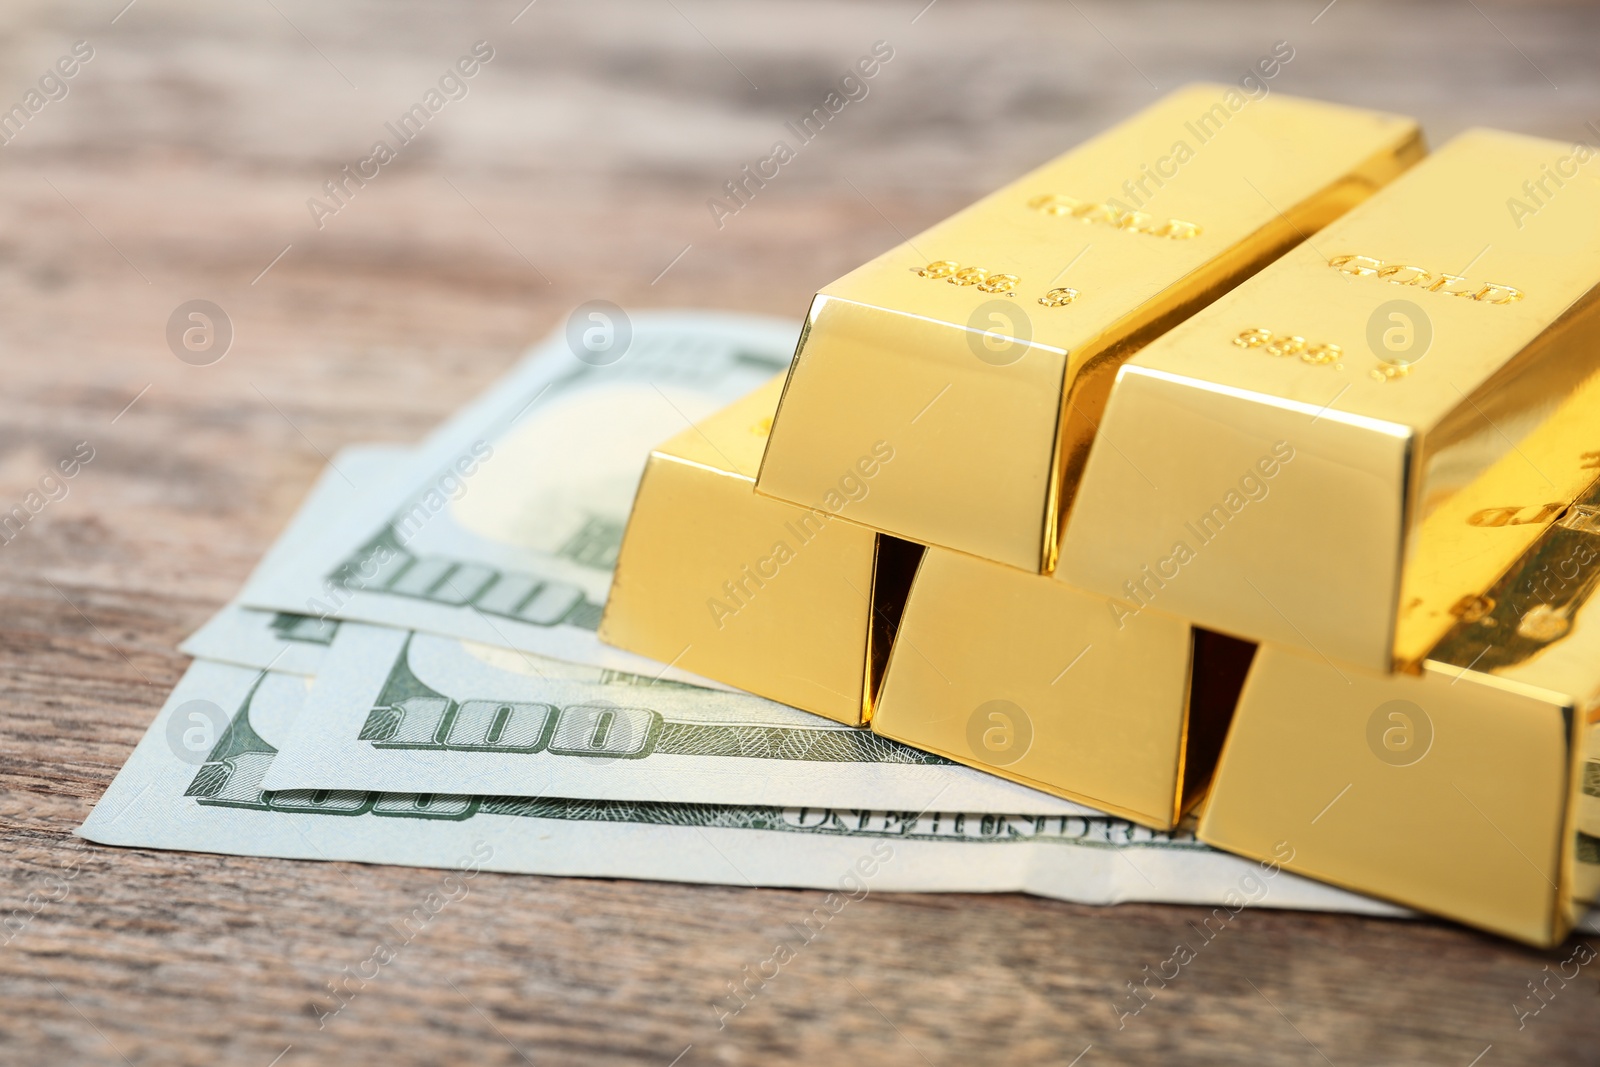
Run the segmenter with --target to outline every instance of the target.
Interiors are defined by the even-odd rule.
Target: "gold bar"
[[[924,554],[906,602],[871,726],[879,734],[998,775],[1163,830],[1172,828],[1206,786],[1254,646],[1235,639],[1192,629],[1186,622],[1151,612],[1121,627],[1108,602],[1055,581],[960,553],[931,547]]]
[[[841,470],[879,441],[891,442],[900,457],[848,518],[899,537],[967,552],[1038,573],[1054,566],[1058,516],[1067,508],[1117,366],[1131,354],[1399,174],[1425,152],[1411,119],[1281,96],[1248,99],[1232,86],[1197,85],[1185,88],[823,288],[811,306],[757,481],[758,493],[817,507]]]
[[[1378,670],[1413,669],[1470,603],[1501,575],[1600,472],[1600,163],[1560,143],[1489,131],[1462,134],[1389,187],[1128,361],[1120,371],[1063,540],[1060,577],[1125,602],[1131,611],[1150,605],[1219,630]]]
[[[1334,664],[1300,651],[1263,645],[1249,674],[1200,826],[1199,837],[1218,847],[1263,860],[1271,855],[1293,871],[1541,946],[1557,945],[1600,892],[1600,600],[1590,599],[1600,579],[1600,496],[1599,491],[1565,513],[1427,655],[1420,676],[1376,673]]]
[[[652,451],[629,518],[599,632],[602,641],[852,726],[867,719],[897,612],[919,548],[877,537],[872,531],[837,518],[894,457],[893,451],[870,451],[839,473],[829,507],[807,509],[755,495],[752,485],[782,384],[781,376]],[[876,617],[869,606],[875,597],[883,609]]]

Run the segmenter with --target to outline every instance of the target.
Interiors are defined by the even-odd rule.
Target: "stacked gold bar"
[[[1600,893],[1600,602],[1588,602],[1600,571],[1599,493],[1545,530],[1531,551],[1490,589],[1429,654],[1419,675],[1382,675],[1284,647],[1263,646],[1255,659],[1199,829],[1208,844],[1256,858],[1272,857],[1288,869],[1539,945],[1558,944]]]
[[[1428,160],[1410,119],[1274,96],[1252,100],[1227,87],[1195,86],[1176,94],[838,280],[815,297],[790,372],[652,453],[623,544],[600,636],[619,646],[1164,830],[1209,794],[1201,835],[1224,849],[1281,860],[1288,841],[1291,869],[1539,943],[1563,937],[1578,902],[1593,896],[1597,824],[1579,800],[1600,668],[1540,669],[1535,650],[1513,664],[1488,638],[1533,626],[1554,647],[1564,639],[1549,611],[1500,619],[1504,582],[1524,581],[1546,542],[1566,536],[1600,465],[1594,284],[1600,280],[1600,183],[1575,178],[1531,214],[1488,215],[1561,146],[1482,131],[1462,136]],[[1425,707],[1439,743],[1432,770],[1398,776],[1390,748],[1370,746],[1366,712],[1398,700]],[[1474,891],[1460,883],[1504,869],[1482,828],[1459,819],[1462,799],[1515,826],[1532,871]],[[1350,786],[1329,811],[1298,812],[1306,796],[1340,775]],[[1399,837],[1373,821],[1385,805],[1419,821]],[[1560,618],[1582,620],[1572,593]]]
[[[1182,616],[1241,636],[1291,646],[1380,671],[1416,664],[1453,623],[1455,606],[1502,574],[1592,481],[1600,464],[1596,369],[1600,367],[1600,181],[1576,179],[1530,219],[1506,211],[1505,196],[1568,150],[1549,141],[1474,130],[1455,139],[1404,178],[1128,361],[1102,420],[1101,441],[1087,466],[1063,546],[1062,577],[1078,586]],[[1486,527],[1511,502],[1530,511]]]
[[[896,457],[891,449],[871,451],[841,476],[839,487],[817,507],[807,508],[756,495],[753,483],[782,387],[779,378],[662,445],[650,455],[633,508],[600,632],[607,642],[851,725],[865,722],[892,633],[885,615],[874,628],[872,604],[902,601],[917,559],[913,546],[876,537],[872,531],[839,517],[851,497],[868,491],[876,472]]]

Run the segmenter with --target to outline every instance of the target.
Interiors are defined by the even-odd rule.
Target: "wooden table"
[[[80,39],[94,55],[0,152],[1,511],[82,440],[96,451],[85,471],[0,551],[0,915],[12,915],[70,864],[82,872],[0,950],[0,1062],[22,1064],[833,1063],[1439,1064],[1594,1063],[1600,1056],[1600,967],[1589,967],[1519,1031],[1513,1005],[1563,952],[1538,953],[1452,926],[1251,910],[1121,1031],[1112,1004],[1201,912],[1162,906],[1076,907],[1022,896],[871,896],[801,955],[725,1030],[710,1005],[819,893],[488,875],[322,1031],[305,1005],[437,880],[433,871],[102,849],[71,837],[187,665],[173,646],[229,598],[335,448],[354,441],[412,441],[487,384],[583,299],[800,314],[814,288],[1185,80],[1234,80],[1282,39],[1296,52],[1271,88],[1419,115],[1434,142],[1481,123],[1569,140],[1600,137],[1599,17],[1592,9],[1470,2],[1241,4],[718,3],[351,3],[80,0],[3,6],[1,104],[20,99]],[[706,203],[880,39],[895,56],[856,100],[721,229]],[[414,142],[318,227],[307,203],[479,39],[495,56]],[[192,297],[218,302],[237,331],[227,358],[203,368],[178,361],[164,339],[169,314]]]

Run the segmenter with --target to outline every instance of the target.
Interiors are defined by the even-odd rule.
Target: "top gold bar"
[[[1239,637],[1282,644],[1380,671],[1414,669],[1451,626],[1485,612],[1484,593],[1600,474],[1600,164],[1592,148],[1479,129],[1462,134],[1386,189],[1128,361],[1118,378],[1064,534],[1059,578],[1121,600],[1128,614],[1151,607]]]
[[[914,541],[954,549],[1036,572],[1054,567],[1059,530],[1117,369],[1131,354],[1396,177],[1425,153],[1418,127],[1408,118],[1280,96],[1250,97],[1236,87],[1198,84],[1177,92],[823,288],[811,306],[756,482],[757,492],[809,507],[823,506],[840,479],[876,443],[888,441],[900,459],[881,473],[867,498],[851,503],[850,520]]]

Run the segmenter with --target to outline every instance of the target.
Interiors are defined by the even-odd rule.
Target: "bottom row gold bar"
[[[1050,579],[947,550],[928,548],[914,577],[871,722],[874,732],[1158,829],[1171,829],[1203,793],[1255,646],[1194,628],[1179,619],[1148,613],[1130,619],[1107,601]]]
[[[1503,686],[1452,665],[1429,663],[1422,677],[1373,675],[1291,651],[1263,646],[1251,672],[1199,829],[1201,840],[1228,851],[1277,863],[1294,872],[1539,945],[1559,944],[1600,891],[1600,829],[1580,793],[1586,774],[1592,798],[1600,776],[1600,753],[1590,750],[1593,721],[1559,694]]]
[[[832,516],[756,495],[752,488],[783,383],[780,377],[664,443],[650,454],[634,503],[599,631],[603,641],[846,724],[861,725],[870,704],[871,621],[877,537],[873,532]]]
[[[1256,859],[1292,851],[1289,870],[1541,945],[1557,944],[1600,893],[1600,600],[1590,600],[1600,581],[1600,494],[1593,490],[1544,533],[1514,567],[1482,595],[1459,605],[1457,625],[1432,649],[1420,676],[1374,674],[1297,652],[1262,646],[1243,691],[1198,832],[1203,841]]]
[[[1381,675],[1286,649],[1257,646],[990,561],[884,537],[843,518],[894,453],[887,446],[863,457],[810,509],[754,494],[753,481],[782,384],[779,379],[653,451],[630,518],[600,632],[606,641],[723,682],[1154,827],[1169,830],[1204,797],[1199,836],[1212,845],[1538,945],[1557,943],[1600,889],[1600,610],[1582,610],[1600,581],[1600,493],[1574,506],[1492,590],[1461,609],[1461,623],[1432,653],[1421,676]]]

